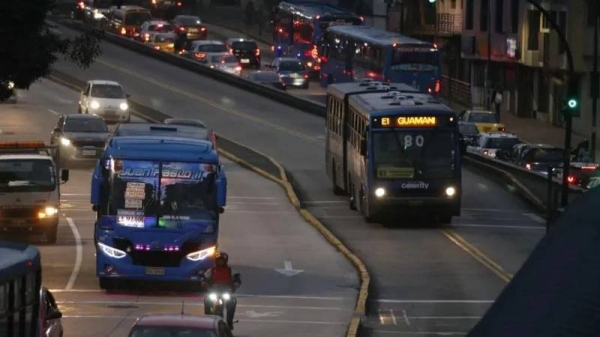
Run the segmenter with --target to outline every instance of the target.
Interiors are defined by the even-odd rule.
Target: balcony
[[[426,35],[448,36],[459,35],[462,33],[463,23],[462,18],[462,14],[438,13],[437,16],[437,22],[434,24],[421,24],[417,18],[407,19],[404,26],[405,32],[409,34]]]

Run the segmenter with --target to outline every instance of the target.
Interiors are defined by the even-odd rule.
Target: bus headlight
[[[102,243],[98,242],[98,245],[103,252],[105,254],[112,258],[119,259],[126,257],[126,253],[122,251],[109,246]]]
[[[229,293],[223,293],[222,296],[223,300],[227,301],[230,300],[231,297]]]
[[[101,106],[100,105],[98,101],[93,101],[90,103],[90,107],[93,109],[97,109]]]
[[[213,302],[217,301],[218,297],[216,293],[210,293],[208,296],[209,300],[213,301]]]
[[[63,138],[60,139],[62,145],[67,146],[69,146],[71,143],[72,142],[68,139],[63,137]]]
[[[375,196],[380,198],[385,196],[386,192],[385,189],[380,187],[375,190]]]
[[[186,256],[186,258],[192,261],[198,261],[203,260],[210,256],[214,255],[216,250],[216,246],[214,246],[195,252],[191,253]]]
[[[445,191],[447,196],[451,197],[455,195],[456,193],[456,189],[453,187],[447,187]]]

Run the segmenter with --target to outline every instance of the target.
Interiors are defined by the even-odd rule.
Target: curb
[[[340,240],[321,222],[311,213],[302,207],[297,195],[288,179],[287,175],[283,166],[273,158],[261,152],[227,138],[216,135],[218,137],[254,153],[267,159],[279,170],[279,178],[243,160],[237,156],[229,152],[218,148],[218,152],[226,158],[245,168],[250,170],[280,185],[285,191],[290,203],[294,206],[302,218],[320,233],[326,240],[346,257],[355,267],[360,277],[361,284],[356,303],[354,313],[351,318],[346,335],[346,337],[353,337],[357,336],[361,323],[361,319],[366,315],[366,304],[368,297],[368,291],[370,284],[370,275],[365,265],[356,254],[355,254]],[[47,79],[76,91],[82,90],[79,86],[73,84],[50,74]],[[163,123],[154,118],[149,117],[138,111],[132,110],[131,112],[136,116],[152,122]]]

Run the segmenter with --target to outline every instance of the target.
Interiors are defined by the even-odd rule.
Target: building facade
[[[560,127],[563,123],[560,111],[562,100],[566,95],[565,77],[568,73],[567,53],[564,46],[544,15],[526,0],[465,0],[461,53],[462,58],[469,62],[469,73],[473,105],[480,106],[488,106],[491,91],[497,88],[504,90],[504,100],[502,109],[523,117],[537,118]],[[581,117],[574,119],[574,130],[581,134],[589,134],[591,127],[591,109],[590,76],[593,43],[592,18],[581,13],[591,13],[591,2],[587,0],[541,0],[540,4],[565,33],[572,51],[576,76],[579,81],[581,96]],[[486,65],[489,71],[486,76]]]

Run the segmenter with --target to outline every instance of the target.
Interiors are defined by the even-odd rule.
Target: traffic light
[[[577,79],[569,79],[568,84],[567,91],[567,95],[564,101],[564,113],[576,117],[580,117],[580,99],[579,84]]]

